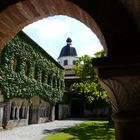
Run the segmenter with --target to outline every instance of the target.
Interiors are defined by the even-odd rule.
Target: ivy
[[[61,100],[63,96],[64,88],[64,73],[63,69],[59,67],[54,63],[51,61],[47,54],[44,55],[37,47],[39,47],[39,46],[28,43],[24,38],[28,38],[23,34],[19,34],[8,43],[7,44],[2,51],[1,55],[0,64],[1,62],[0,69],[0,88],[1,88],[4,95],[7,99],[11,99],[15,97],[22,98],[30,99],[34,96],[37,95],[41,97],[43,99],[50,102],[55,103]],[[48,82],[48,78],[49,76],[49,80]]]

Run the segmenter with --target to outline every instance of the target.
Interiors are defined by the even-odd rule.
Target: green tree
[[[92,61],[93,57],[87,56],[89,55],[84,55],[77,60],[75,65],[72,70],[74,71],[76,75],[80,77],[80,82],[76,83],[73,84],[74,89],[75,89],[82,95],[87,98],[88,103],[91,103],[96,100],[102,100],[106,102],[106,104],[109,100],[107,93],[101,86],[99,82],[98,78],[93,68]],[[105,56],[105,52],[104,51],[100,51],[95,54],[95,58]]]

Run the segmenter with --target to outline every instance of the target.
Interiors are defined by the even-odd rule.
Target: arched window
[[[22,119],[23,117],[23,106],[21,106],[19,110],[19,119]]]
[[[14,120],[16,115],[15,114],[15,105],[14,107],[15,103],[16,102],[12,102],[10,112],[10,120]]]
[[[18,108],[16,106],[15,111],[15,117],[13,118],[18,119]]]
[[[68,60],[64,60],[64,65],[68,65]]]
[[[10,117],[11,120],[15,119],[14,118],[13,114],[14,110],[14,108],[15,107],[11,106]]]

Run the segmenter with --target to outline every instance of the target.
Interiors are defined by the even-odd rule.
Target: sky
[[[56,60],[59,56],[61,50],[66,44],[66,40],[69,36],[72,40],[72,47],[75,47],[77,52],[78,56],[81,56],[87,54],[91,56],[92,56],[98,51],[102,50],[103,48],[95,34],[91,31],[92,30],[79,21],[73,18],[65,16],[51,16],[49,17],[48,17],[28,25],[24,29],[23,27],[23,31],[39,45]]]

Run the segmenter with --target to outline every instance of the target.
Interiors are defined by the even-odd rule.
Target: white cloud
[[[95,53],[104,49],[103,48],[100,44],[95,44],[97,43],[93,44],[86,44],[88,45],[82,48],[78,48],[77,51],[80,57],[81,56],[87,54],[87,55],[94,56]]]
[[[47,19],[40,20],[34,23],[27,26],[22,30],[25,31],[31,31],[36,30],[34,31],[38,32],[38,36],[40,36],[42,38],[46,38],[46,39],[50,38],[54,38],[55,37],[63,34],[68,31],[69,31],[69,27],[67,23],[58,19],[47,18]]]

